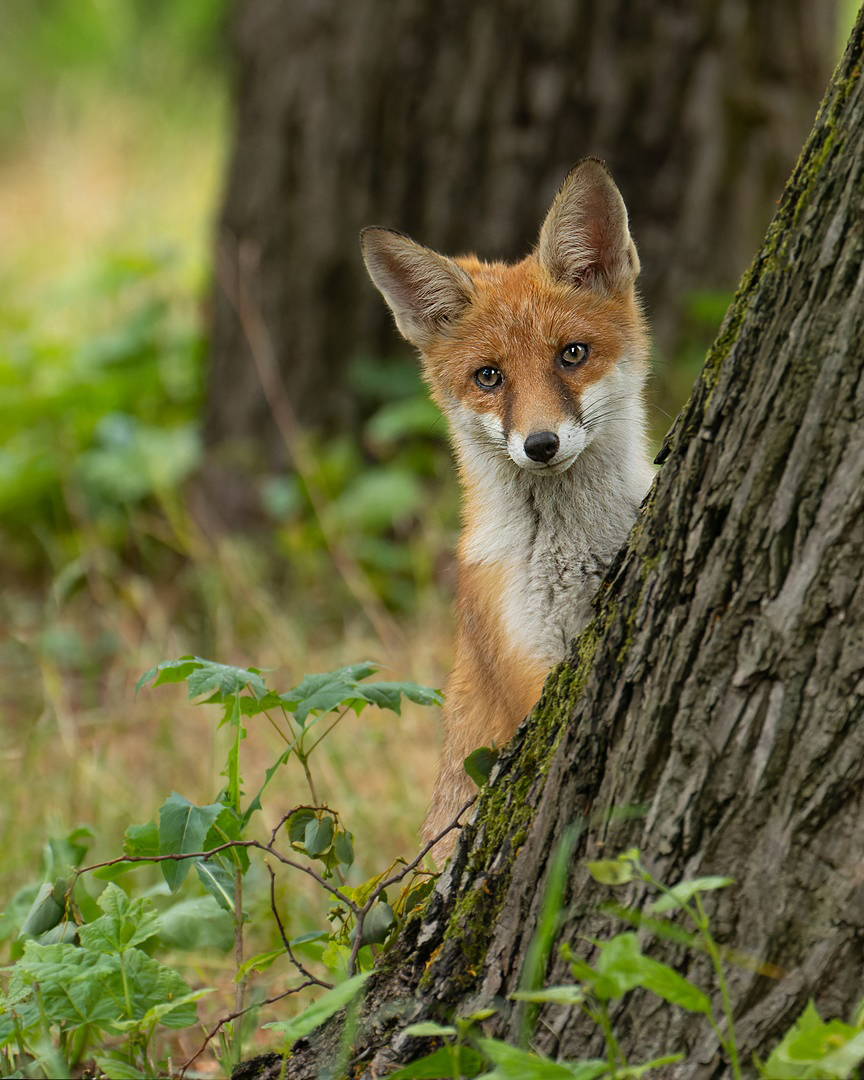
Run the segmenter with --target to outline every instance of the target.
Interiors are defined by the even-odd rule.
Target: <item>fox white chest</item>
[[[590,452],[582,456],[570,471],[556,475],[532,475],[507,469],[487,491],[487,496],[472,506],[462,549],[469,562],[495,562],[504,569],[504,584],[499,601],[500,619],[508,640],[519,650],[551,668],[566,657],[571,644],[592,617],[591,602],[610,562],[626,538],[651,477],[647,468],[610,473],[607,462],[595,462]]]

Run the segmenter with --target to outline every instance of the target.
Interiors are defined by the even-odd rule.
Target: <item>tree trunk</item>
[[[824,1015],[847,1015],[860,999],[864,962],[864,785],[864,137],[864,10],[759,254],[746,275],[699,381],[664,450],[665,461],[639,521],[598,597],[596,618],[576,645],[572,662],[555,670],[536,709],[501,761],[425,913],[406,927],[370,986],[356,1047],[357,1075],[378,1076],[426,1051],[426,1042],[398,1034],[409,1021],[465,1014],[492,1001],[499,1007],[486,1029],[515,1040],[520,1015],[509,1000],[525,961],[557,841],[574,820],[584,824],[565,889],[567,918],[557,939],[590,958],[589,937],[608,937],[622,926],[599,911],[610,891],[594,882],[579,861],[636,847],[666,883],[700,874],[729,874],[737,883],[706,901],[717,939],[759,962],[729,969],[729,981],[741,1061],[765,1054],[813,996]],[[688,1058],[663,1076],[708,1078],[728,1075],[713,1032],[691,1014],[633,993],[613,1020],[623,1049],[634,1062],[681,1049]],[[538,1050],[565,1059],[599,1051],[597,1034],[574,1009],[545,1005],[533,1042]],[[315,1077],[339,1033],[325,1031],[294,1049],[287,1075]],[[704,955],[655,941],[649,947],[706,989],[714,985]],[[570,982],[566,966],[553,952],[547,982]],[[613,809],[644,805],[645,816],[623,820]]]
[[[702,0],[684,5],[672,0],[543,0],[464,4],[463,0],[350,0],[240,0],[233,25],[238,70],[235,142],[220,226],[205,434],[213,461],[238,439],[261,445],[270,468],[284,464],[284,446],[261,382],[269,378],[236,311],[242,302],[260,316],[288,399],[300,422],[326,432],[355,420],[360,407],[349,377],[350,362],[361,355],[386,355],[399,348],[387,315],[363,273],[356,240],[361,226],[378,223],[404,230],[431,247],[451,252],[471,246],[486,257],[521,257],[535,240],[537,224],[570,165],[588,154],[606,158],[630,209],[644,269],[641,281],[656,334],[668,345],[675,336],[684,306],[697,289],[731,289],[762,234],[829,74],[833,50],[834,4],[825,0]]]

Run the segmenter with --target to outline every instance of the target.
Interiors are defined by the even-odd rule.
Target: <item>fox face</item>
[[[366,229],[362,235],[363,254],[371,276],[387,301],[404,336],[419,348],[431,393],[449,420],[460,463],[471,473],[505,459],[510,467],[537,474],[566,472],[600,433],[618,430],[629,420],[639,424],[647,338],[633,284],[640,269],[621,196],[602,163],[589,158],[570,172],[546,217],[535,252],[517,264],[485,263],[472,256],[448,259],[389,229]]]

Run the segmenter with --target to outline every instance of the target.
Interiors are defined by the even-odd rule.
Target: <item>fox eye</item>
[[[503,372],[496,368],[491,366],[485,366],[475,371],[473,376],[476,383],[483,389],[492,389],[501,385],[504,380]]]
[[[590,351],[590,347],[587,343],[574,342],[566,345],[560,352],[559,357],[562,367],[567,368],[577,367],[583,364],[587,361]]]

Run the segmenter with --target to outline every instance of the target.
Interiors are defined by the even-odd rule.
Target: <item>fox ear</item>
[[[403,234],[387,229],[371,227],[361,231],[361,248],[368,272],[394,314],[397,327],[407,340],[421,349],[445,330],[446,326],[459,316],[469,304],[475,291],[470,277],[454,262],[416,243]]]
[[[639,260],[628,229],[628,216],[622,197],[604,164],[597,159],[589,158],[580,162],[571,170],[558,192],[541,229],[537,250],[538,260],[556,281],[586,286],[601,292],[616,292],[631,287],[639,272]]]

